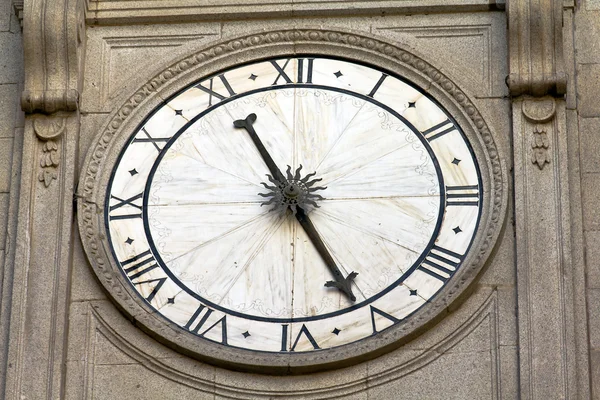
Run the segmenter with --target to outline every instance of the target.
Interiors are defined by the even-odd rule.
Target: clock
[[[296,366],[327,365],[359,358],[347,355],[350,348],[360,349],[358,356],[379,354],[436,315],[431,310],[454,295],[458,277],[462,274],[487,223],[481,223],[492,200],[485,179],[486,163],[454,115],[426,90],[390,69],[342,57],[311,53],[259,58],[224,68],[199,78],[160,102],[130,132],[125,132],[98,194],[103,205],[100,220],[104,249],[112,267],[111,281],[118,281],[135,309],[153,322],[139,324],[163,342],[193,356],[221,365],[275,372]]]

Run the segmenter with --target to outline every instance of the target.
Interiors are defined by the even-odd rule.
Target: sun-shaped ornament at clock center
[[[302,165],[298,167],[293,176],[291,172],[291,166],[288,165],[285,181],[279,181],[271,175],[267,174],[268,179],[274,185],[269,185],[263,181],[261,184],[270,191],[267,193],[257,193],[263,197],[271,197],[268,201],[261,203],[261,205],[272,205],[274,211],[283,212],[289,208],[296,215],[298,206],[306,211],[307,206],[320,207],[314,200],[324,200],[324,197],[314,192],[327,188],[320,186],[312,187],[318,182],[323,179],[319,178],[309,180],[317,174],[314,172],[308,174],[302,178],[300,173]]]

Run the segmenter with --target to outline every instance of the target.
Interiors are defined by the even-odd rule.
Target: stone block
[[[588,231],[591,230],[600,230],[600,207],[598,207],[598,200],[600,197],[600,173],[584,173],[582,176],[582,196],[583,220],[584,230]]]
[[[98,400],[131,399],[179,399],[214,400],[214,394],[207,391],[201,391],[178,381],[176,376],[165,377],[149,370],[140,364],[113,365],[95,365],[93,375],[92,390],[84,398],[93,398]]]
[[[5,83],[18,83],[22,81],[23,73],[23,56],[20,32],[19,33],[5,32],[0,32],[0,84]]]
[[[10,30],[10,25],[11,17],[13,13],[12,6],[12,0],[2,0],[0,3],[0,32],[4,32]]]
[[[600,10],[600,0],[585,0],[585,9],[588,10]]]
[[[577,63],[581,64],[596,63],[600,63],[600,14],[596,12],[580,12],[575,14],[575,24],[576,28],[574,32],[575,36],[575,42],[577,54]],[[600,0],[596,0],[600,5]]]
[[[578,66],[578,83],[577,87],[579,114],[583,117],[600,117],[600,101],[598,101],[598,93],[600,93],[600,64],[583,64]]]
[[[191,54],[200,44],[218,39],[220,32],[219,23],[197,23],[195,24],[182,24],[143,26],[114,26],[89,29],[86,54],[86,70],[81,101],[81,111],[86,112],[110,112],[116,103],[129,96],[151,78],[153,74],[165,67],[174,59]]]
[[[490,399],[495,397],[494,389],[495,385],[491,379],[497,379],[497,374],[493,374],[493,365],[496,361],[491,358],[490,350],[486,352],[454,353],[442,355],[434,361],[408,375],[378,386],[368,388],[368,399],[379,399],[410,400],[420,399],[441,400]]]
[[[0,84],[0,122],[0,138],[12,138],[14,135],[14,130],[17,120],[16,116],[19,99],[18,84]],[[2,62],[0,58],[0,70]]]
[[[0,193],[4,193],[9,191],[10,187],[11,174],[12,166],[13,142],[13,138],[0,138]]]
[[[580,118],[579,125],[581,145],[581,172],[600,172],[600,118]]]
[[[591,390],[594,396],[593,398],[598,398],[598,395],[600,395],[600,351],[596,350],[592,350],[590,353],[590,362],[591,366],[590,370],[590,379],[592,383],[592,387]]]
[[[587,294],[588,304],[590,304],[590,307],[588,307],[588,318],[589,334],[590,350],[600,350],[600,307],[596,306],[600,303],[600,289],[588,289]]]
[[[585,233],[586,258],[585,262],[587,269],[587,284],[588,288],[600,289],[600,232],[596,231],[589,231]]]
[[[85,255],[80,241],[76,240],[74,245],[73,252],[73,264],[71,298],[72,301],[78,301],[102,299],[107,298],[102,288],[92,270]],[[76,232],[78,238],[80,233]]]

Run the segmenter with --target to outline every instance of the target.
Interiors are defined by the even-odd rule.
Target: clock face
[[[363,340],[411,318],[450,282],[467,254],[477,230],[483,204],[479,167],[469,144],[451,116],[420,89],[384,70],[323,56],[266,60],[233,68],[194,84],[160,105],[132,135],[115,166],[106,193],[105,222],[111,250],[132,290],[169,324],[205,340],[236,348],[275,353],[322,351]]]

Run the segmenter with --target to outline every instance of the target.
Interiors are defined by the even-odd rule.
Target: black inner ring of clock
[[[286,84],[284,85],[275,85],[248,91],[225,99],[200,113],[183,126],[166,144],[157,158],[149,174],[144,191],[143,202],[143,221],[145,233],[151,250],[161,269],[183,290],[203,304],[230,315],[256,321],[284,323],[303,322],[324,319],[350,312],[369,304],[380,298],[399,285],[412,274],[430,251],[438,235],[443,221],[445,198],[443,175],[436,157],[428,142],[416,128],[406,119],[389,107],[368,96],[347,90],[333,87],[311,84]],[[408,270],[398,279],[379,292],[365,300],[340,310],[309,317],[298,317],[286,318],[264,317],[239,312],[229,309],[204,298],[183,284],[168,268],[158,252],[150,231],[147,206],[149,197],[150,189],[155,173],[163,158],[172,145],[191,125],[208,113],[229,102],[257,93],[287,88],[317,89],[342,93],[367,101],[385,110],[404,123],[415,135],[421,141],[431,158],[437,174],[439,184],[440,202],[437,222],[429,242],[418,258]]]

